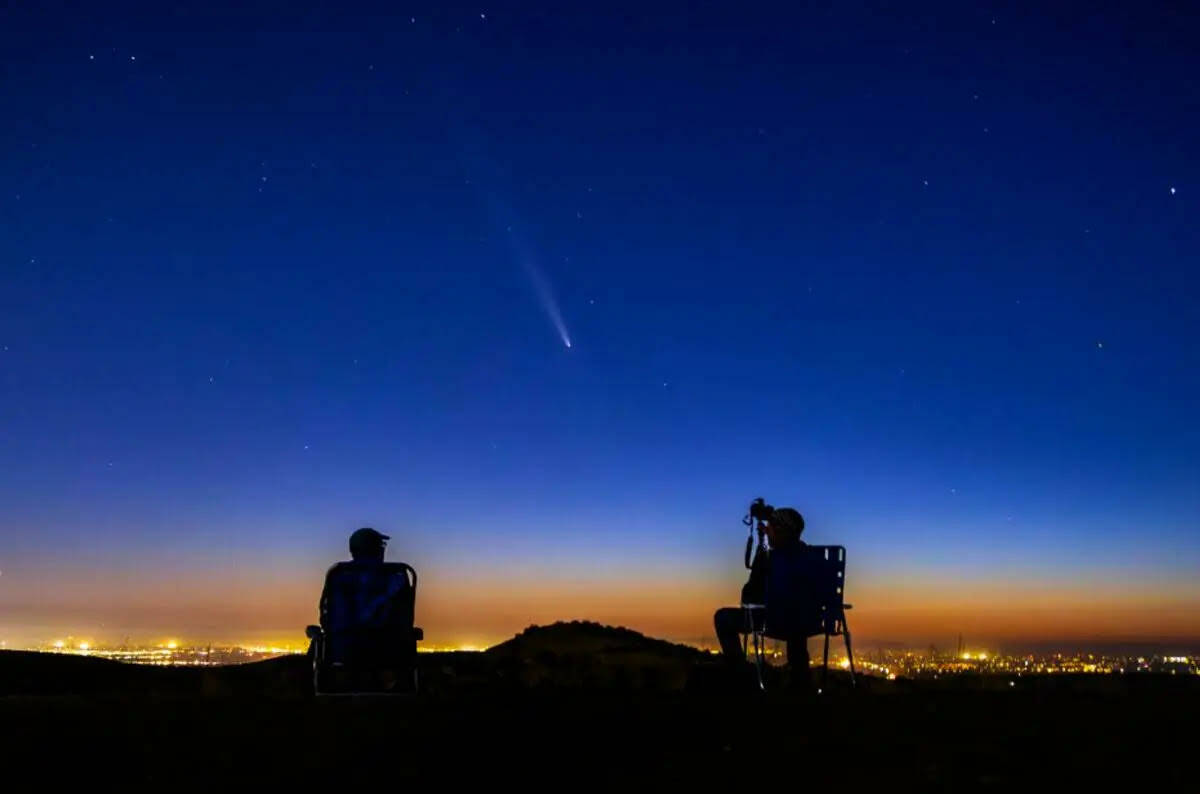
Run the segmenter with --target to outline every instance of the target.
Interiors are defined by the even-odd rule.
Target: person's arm
[[[765,600],[766,590],[766,583],[769,567],[769,555],[766,550],[760,548],[753,561],[749,579],[742,589],[742,603],[762,604]]]

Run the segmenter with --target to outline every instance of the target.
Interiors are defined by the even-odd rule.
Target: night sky
[[[303,641],[327,565],[344,557],[348,531],[369,524],[394,536],[388,552],[423,573],[418,615],[431,645],[495,642],[533,622],[588,617],[686,641],[708,637],[713,609],[738,598],[745,504],[758,495],[806,515],[809,542],[846,544],[851,622],[862,642],[985,640],[1200,638],[1200,306],[1199,18],[1141,6],[1099,13],[1089,4],[837,4],[392,4],[351,12],[276,5],[8,10],[0,29],[0,638],[11,646],[63,636]]]

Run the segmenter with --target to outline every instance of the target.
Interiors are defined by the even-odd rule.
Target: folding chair
[[[313,666],[313,689],[316,694],[357,694],[367,691],[390,694],[414,693],[418,686],[416,655],[417,642],[423,639],[423,630],[413,626],[418,575],[411,566],[403,563],[369,562],[341,562],[328,570],[320,603],[320,625],[309,625],[305,632],[311,640],[310,653]],[[388,673],[396,677],[391,686],[385,686],[383,679]],[[374,682],[370,689],[361,686],[364,679]]]
[[[827,685],[830,636],[842,636],[846,647],[852,686],[856,684],[851,641],[845,614],[853,606],[844,602],[846,552],[843,546],[818,546],[802,545],[793,549],[772,550],[767,588],[766,604],[743,604],[751,632],[756,669],[760,689],[765,689],[763,670],[766,638],[802,642],[810,636],[824,634],[822,689]]]

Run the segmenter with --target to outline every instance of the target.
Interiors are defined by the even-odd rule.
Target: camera
[[[764,499],[760,497],[751,502],[748,513],[743,519],[743,523],[748,529],[748,536],[746,542],[744,554],[744,563],[746,568],[750,569],[756,556],[755,549],[755,534],[757,529],[758,541],[758,553],[765,552],[764,524],[770,521],[775,511],[774,506],[767,504]]]
[[[760,497],[754,500],[749,507],[749,519],[764,522],[769,522],[775,510],[774,506],[766,503],[764,499]]]

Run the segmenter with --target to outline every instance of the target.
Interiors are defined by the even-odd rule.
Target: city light
[[[1099,653],[1004,654],[994,651],[965,651],[954,653],[938,653],[935,647],[925,650],[893,648],[861,652],[854,657],[855,673],[890,680],[930,678],[960,675],[997,676],[999,685],[1014,689],[1016,677],[1043,675],[1151,674],[1200,675],[1200,653],[1145,656],[1108,655]],[[293,645],[289,643],[185,645],[175,638],[156,645],[111,645],[68,638],[21,650],[84,655],[135,664],[159,666],[215,666],[240,664],[307,652],[307,643]],[[483,644],[437,646],[423,643],[418,649],[421,654],[487,651]],[[782,664],[786,657],[781,647],[768,647],[763,653],[769,664]],[[849,672],[851,660],[843,653],[830,658],[830,666]],[[714,652],[712,648],[697,648],[706,654]]]

